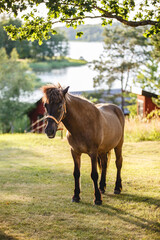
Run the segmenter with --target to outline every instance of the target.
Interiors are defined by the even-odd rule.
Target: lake
[[[58,70],[55,69],[50,72],[45,72],[39,73],[37,74],[40,79],[45,83],[53,83],[55,84],[59,82],[62,86],[70,86],[70,91],[80,91],[93,90],[93,78],[97,73],[90,68],[88,63],[87,65],[76,67],[70,67],[62,69],[58,69]],[[90,62],[94,60],[98,60],[103,51],[103,42],[86,42],[72,41],[74,42],[69,42],[69,52],[68,57],[75,58],[73,59],[78,59],[82,57],[89,62]]]

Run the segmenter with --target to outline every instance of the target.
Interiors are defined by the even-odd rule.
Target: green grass
[[[70,153],[70,149],[65,137],[62,141],[58,136],[53,140],[48,139],[44,134],[6,134],[0,136],[0,240],[44,240],[63,239],[74,240],[83,239],[96,240],[100,239],[107,240],[111,239],[114,240],[135,240],[139,239],[150,240],[156,240],[160,239],[160,163],[160,142],[156,141],[136,142],[125,142],[123,151],[124,159],[122,174],[123,184],[123,191],[121,195],[114,195],[113,192],[115,182],[116,170],[114,162],[114,155],[113,153],[107,176],[107,188],[106,193],[103,197],[103,206],[97,206],[93,205],[93,187],[90,175],[90,158],[86,155],[82,155],[81,180],[81,202],[78,204],[70,202],[73,194],[74,183],[72,174],[73,168],[73,162]]]
[[[142,141],[160,141],[160,121],[159,117],[151,118],[153,119],[148,119],[144,118],[142,119],[137,116],[137,117],[126,119],[125,124],[125,140],[133,142],[133,141],[137,142]]]
[[[46,71],[51,71],[53,69],[57,69],[64,68],[68,67],[79,66],[83,65],[87,63],[85,60],[81,60],[68,58],[64,58],[58,59],[57,57],[57,59],[42,61],[35,61],[29,62],[29,66],[31,67],[33,71],[37,72],[41,71],[39,72]]]

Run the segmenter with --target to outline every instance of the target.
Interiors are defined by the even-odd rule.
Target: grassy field
[[[82,155],[81,182],[82,191],[80,204],[72,203],[71,198],[73,194],[74,183],[72,174],[73,168],[73,162],[71,158],[69,146],[65,138],[62,141],[58,136],[53,140],[49,140],[45,135],[27,134],[0,135],[0,240],[52,240],[56,239],[79,240],[85,239],[94,240],[117,240],[135,240],[139,239],[150,240],[160,240],[160,142],[156,141],[134,142],[125,142],[123,151],[124,159],[122,174],[123,184],[123,190],[121,195],[113,195],[116,172],[113,153],[107,176],[107,189],[103,199],[103,206],[97,206],[93,205],[93,187],[90,175],[90,160],[87,155]]]

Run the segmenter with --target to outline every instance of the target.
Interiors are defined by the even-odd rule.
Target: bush
[[[160,109],[156,109],[152,111],[147,115],[147,119],[158,118],[159,117],[160,119]]]

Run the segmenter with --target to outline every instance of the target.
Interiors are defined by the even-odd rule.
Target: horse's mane
[[[81,95],[67,94],[66,98],[68,101],[72,101],[72,99],[77,99],[78,102],[80,100],[85,101],[93,105],[95,105],[91,102],[85,97]]]
[[[48,84],[48,85],[43,86],[41,89],[44,95],[42,99],[43,102],[46,103],[51,103],[53,102],[57,103],[61,101],[63,97],[62,90],[63,90],[60,84],[56,85],[52,84]]]
[[[62,101],[63,97],[63,89],[61,85],[60,84],[56,85],[52,84],[48,84],[48,85],[43,86],[41,89],[44,95],[42,99],[43,103],[50,103],[54,102],[55,103],[60,103],[58,102]],[[75,95],[69,94],[67,93],[65,97],[68,102],[72,102],[73,98],[74,99],[77,101],[85,101],[91,104],[91,105],[95,105],[92,103],[87,99],[83,96],[79,95]]]

